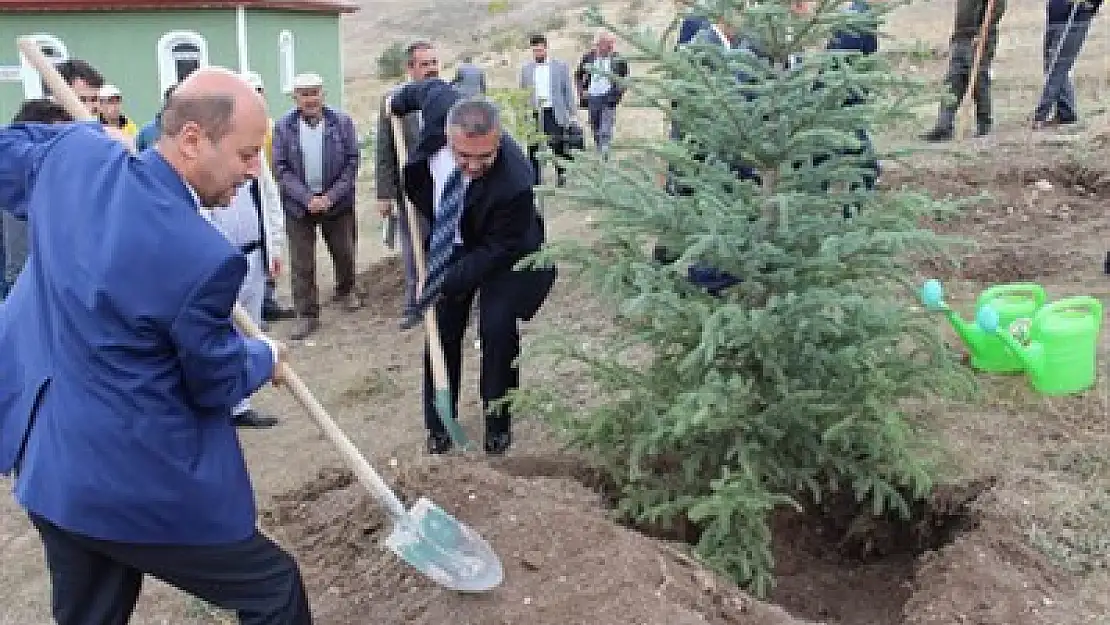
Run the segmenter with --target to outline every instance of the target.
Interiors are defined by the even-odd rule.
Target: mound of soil
[[[384,257],[356,276],[356,291],[361,295],[365,308],[369,310],[370,314],[377,317],[395,317],[399,319],[403,308],[405,289],[405,271],[403,262],[399,255]]]
[[[771,604],[757,601],[698,564],[680,545],[616,523],[606,516],[604,486],[590,470],[566,457],[510,457],[494,461],[455,457],[415,460],[411,465],[386,472],[385,478],[405,500],[425,495],[490,541],[505,567],[505,583],[487,594],[464,595],[439,588],[378,544],[390,530],[388,519],[348,470],[326,469],[305,486],[278,497],[263,514],[263,526],[296,555],[304,573],[318,623],[327,625],[382,624],[539,625],[848,625],[1047,625],[1068,622],[1067,590],[1062,573],[1013,529],[1012,522],[983,515],[981,497],[993,487],[993,478],[939,489],[916,504],[910,522],[863,514],[850,497],[837,497],[799,513],[785,511],[774,518],[776,581]]]
[[[1068,590],[1061,571],[1017,534],[1010,523],[989,521],[978,530],[958,537],[953,543],[936,552],[926,553],[921,559],[916,573],[911,596],[905,606],[901,625],[949,625],[955,623],[974,625],[1057,625],[1076,622],[1075,606],[1069,600],[1061,598]]]
[[[506,577],[502,586],[486,594],[464,595],[439,588],[378,544],[389,532],[389,520],[346,470],[324,470],[314,481],[277,499],[263,514],[263,527],[295,554],[305,574],[318,624],[506,625],[800,625],[804,623],[776,607],[757,602],[695,563],[680,547],[648,537],[607,520],[598,494],[570,479],[514,476],[473,459],[457,458],[418,459],[400,470],[387,472],[385,478],[405,498],[428,497],[489,540],[502,560]]]

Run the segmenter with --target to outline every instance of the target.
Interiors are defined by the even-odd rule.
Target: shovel
[[[479,592],[489,590],[499,585],[504,578],[501,562],[488,543],[470,528],[459,522],[428,499],[421,498],[408,510],[334,422],[290,366],[284,362],[280,365],[283,383],[313,418],[326,436],[338,449],[359,480],[387,511],[392,521],[392,529],[384,544],[402,559],[440,585],[460,592]],[[83,121],[95,120],[31,39],[23,38],[17,41],[19,49],[45,80],[54,96],[75,119]],[[264,336],[240,305],[236,304],[233,310],[233,320],[248,337],[259,338]]]
[[[454,403],[445,363],[435,308],[432,304],[424,314],[424,322],[429,348],[433,382],[435,389],[434,403],[437,413],[447,432],[455,444],[464,451],[468,450],[470,445],[465,433],[454,416]],[[424,247],[415,210],[400,192],[401,209],[405,211],[408,221],[411,244],[418,277],[418,287],[422,290],[426,275]],[[391,114],[393,140],[398,170],[401,172],[407,159],[407,148],[401,118]],[[389,108],[390,104],[388,97],[384,105]]]
[[[421,497],[407,512],[401,502],[329,416],[288,364],[282,363],[282,384],[288,387],[293,396],[309,413],[340,452],[359,480],[389,513],[394,526],[384,543],[402,559],[439,584],[453,590],[465,592],[479,592],[494,588],[504,579],[501,562],[488,543],[470,528],[455,519],[427,498]],[[237,304],[233,311],[234,321],[247,336],[260,339],[262,333],[242,308]]]

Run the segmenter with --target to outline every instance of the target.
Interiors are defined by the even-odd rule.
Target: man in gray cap
[[[293,87],[296,106],[275,123],[273,143],[275,177],[279,183],[285,215],[294,306],[299,320],[291,335],[294,340],[304,339],[319,328],[319,296],[316,283],[315,249],[317,228],[321,231],[334,266],[336,285],[331,302],[351,311],[359,308],[361,303],[355,291],[355,260],[357,237],[357,224],[355,216],[356,182],[360,156],[359,142],[353,122],[349,116],[325,104],[324,84],[319,74],[308,73],[295,76]]]

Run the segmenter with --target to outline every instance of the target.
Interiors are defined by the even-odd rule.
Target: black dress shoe
[[[507,431],[502,432],[487,432],[485,439],[484,449],[488,455],[502,455],[508,450],[512,443],[511,433]]]
[[[240,414],[233,416],[232,423],[237,427],[266,428],[271,427],[277,424],[279,420],[273,417],[263,415],[252,409],[250,409]]]
[[[279,306],[273,307],[265,307],[263,311],[263,321],[274,321],[296,318],[296,312],[291,308],[283,308]]]
[[[445,433],[437,433],[433,432],[428,434],[427,443],[427,450],[429,454],[445,454],[452,448],[453,443],[449,435]]]

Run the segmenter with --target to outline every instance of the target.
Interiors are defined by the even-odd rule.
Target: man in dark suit
[[[545,228],[535,206],[533,187],[535,172],[521,147],[502,129],[497,106],[485,98],[462,98],[458,91],[438,77],[405,85],[389,102],[395,116],[421,109],[424,122],[420,139],[404,169],[405,192],[413,203],[432,223],[428,259],[428,278],[416,310],[410,311],[409,324],[419,317],[429,302],[434,302],[454,402],[456,408],[461,374],[461,349],[473,297],[479,292],[479,336],[482,348],[481,395],[485,411],[485,451],[491,454],[502,454],[511,446],[511,417],[507,406],[493,409],[489,406],[519,384],[519,373],[513,363],[519,353],[518,319],[530,320],[546,297],[555,278],[554,269],[513,271],[514,264],[543,245]],[[425,357],[424,411],[429,453],[445,453],[452,446],[436,411],[429,357]],[[442,252],[445,263],[436,262]],[[436,242],[447,241],[443,250]]]
[[[15,496],[40,534],[53,587],[53,617],[59,625],[123,624],[129,622],[145,573],[238,614],[241,623],[257,625],[311,625],[311,615],[300,575],[293,558],[256,529],[255,497],[231,415],[233,406],[280,372],[281,349],[268,340],[245,339],[232,325],[230,314],[247,269],[246,259],[198,213],[201,206],[225,206],[242,182],[257,174],[267,124],[263,100],[231,71],[200,69],[183,82],[164,110],[158,146],[135,157],[99,123],[17,124],[0,129],[0,207],[29,220],[31,240],[27,266],[0,312],[0,474],[15,474]]]

